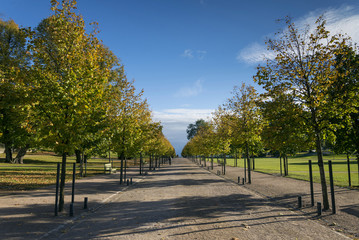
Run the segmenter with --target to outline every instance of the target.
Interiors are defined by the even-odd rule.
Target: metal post
[[[74,203],[75,188],[75,184],[76,168],[76,163],[73,163],[73,172],[72,187],[72,198],[71,202]]]
[[[298,208],[301,209],[302,207],[302,196],[298,196]]]
[[[318,216],[321,216],[322,213],[322,209],[321,202],[317,202],[317,212]]]
[[[57,163],[57,168],[56,183],[56,189],[55,204],[55,216],[58,216],[58,205],[59,189],[59,183],[60,167],[60,163]]]
[[[240,182],[240,176],[238,176],[238,185]]]
[[[70,205],[69,217],[70,215],[70,217],[74,216],[74,206],[72,202]]]
[[[350,188],[351,186],[351,178],[350,163],[350,158],[348,154],[347,155],[347,163],[348,177],[348,182]]]
[[[246,181],[247,176],[246,167],[246,158],[244,158],[244,180],[246,183],[247,179]]]
[[[334,185],[333,176],[332,165],[332,161],[330,160],[328,161],[329,167],[330,183],[331,194],[332,206],[332,214],[336,214],[336,209],[335,198]]]
[[[88,207],[88,197],[85,197],[84,200],[84,207],[82,208],[87,209]]]
[[[314,206],[314,195],[313,180],[312,168],[312,164],[311,160],[308,161],[309,169],[310,185],[311,201],[311,206]]]

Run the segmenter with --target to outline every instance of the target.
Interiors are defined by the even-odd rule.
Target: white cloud
[[[153,117],[155,121],[160,121],[163,126],[163,132],[167,138],[175,148],[177,153],[180,154],[180,152],[186,143],[187,141],[187,135],[186,131],[187,127],[190,123],[194,123],[196,120],[200,119],[209,120],[214,109],[195,109],[178,108],[174,109],[167,109],[159,111],[153,111]]]
[[[181,56],[183,57],[192,59],[193,57],[193,51],[190,49],[186,49],[182,55]]]
[[[324,14],[324,18],[327,20],[326,28],[332,34],[346,34],[352,38],[353,42],[359,43],[359,9],[349,6],[344,6],[336,9],[332,8],[316,10],[309,13],[296,21],[295,22],[298,29],[305,29],[307,25],[311,26],[311,30],[315,27],[315,22],[320,15]],[[263,42],[263,44],[254,43],[241,50],[237,55],[237,60],[241,62],[245,62],[251,64],[260,63],[266,58],[272,59],[276,56],[268,50]]]
[[[203,60],[204,59],[206,54],[207,54],[207,51],[203,50],[197,50],[187,49],[180,55],[185,58],[191,59],[195,58],[199,60]]]
[[[189,87],[184,87],[180,89],[176,92],[174,96],[177,97],[191,97],[196,96],[201,93],[203,89],[202,85],[204,81],[205,80],[199,79],[191,86]]]
[[[208,51],[201,50],[197,50],[197,55],[196,55],[199,60],[203,60],[207,52]]]
[[[268,48],[263,44],[254,43],[243,49],[238,53],[237,58],[238,61],[243,61],[250,64],[257,63],[264,61],[267,58],[272,59],[275,57],[274,53],[266,49]]]

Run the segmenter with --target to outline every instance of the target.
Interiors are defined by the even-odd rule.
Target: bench
[[[104,164],[104,171],[106,175],[106,172],[109,172],[109,174],[114,173],[116,173],[116,168],[112,168],[112,164],[111,163],[108,163]]]

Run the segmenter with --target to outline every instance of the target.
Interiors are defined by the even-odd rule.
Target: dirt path
[[[94,212],[86,214],[47,236],[46,239],[194,239],[302,239],[346,239],[348,238],[320,224],[286,208],[275,206],[273,202],[250,190],[224,179],[196,166],[187,159],[176,159],[171,166],[163,168],[147,176],[144,180],[113,197],[109,203]]]

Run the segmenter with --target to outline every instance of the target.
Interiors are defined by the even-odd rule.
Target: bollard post
[[[130,181],[131,186],[133,184],[133,180],[131,176]]]
[[[302,196],[298,196],[298,208],[301,209],[302,207]]]
[[[314,204],[314,195],[313,180],[312,168],[312,164],[311,160],[308,161],[309,169],[310,185],[311,201],[311,205],[313,208]]]
[[[336,209],[335,198],[334,183],[333,176],[332,165],[332,161],[330,160],[328,161],[329,167],[330,183],[331,194],[332,206],[332,214],[336,214]]]
[[[245,183],[245,179],[243,177],[242,179],[242,185],[246,184]]]
[[[238,185],[240,182],[240,176],[238,176]]]
[[[129,186],[129,179],[127,179],[127,186]]]
[[[73,173],[72,188],[72,201],[70,202],[74,203],[74,197],[75,193],[74,195],[75,187],[75,183],[76,169],[76,163],[73,163]]]
[[[82,208],[87,209],[88,207],[88,197],[85,197],[84,200],[84,207]]]
[[[59,183],[60,167],[60,163],[57,163],[57,168],[56,183],[56,189],[55,204],[55,216],[58,216],[58,205],[59,189]]]
[[[317,212],[318,216],[321,216],[322,213],[322,209],[321,202],[317,202]]]
[[[74,206],[72,202],[70,205],[70,207],[69,216],[72,217],[74,216]]]

